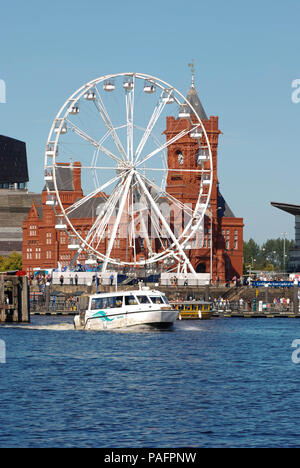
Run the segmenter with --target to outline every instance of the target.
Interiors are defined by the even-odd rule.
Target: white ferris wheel
[[[72,264],[84,252],[103,262],[102,272],[108,268],[141,266],[145,267],[161,262],[170,269],[172,265],[196,273],[187,255],[192,243],[201,235],[204,217],[209,205],[213,175],[212,154],[207,134],[199,116],[188,100],[171,85],[153,76],[139,73],[120,73],[100,77],[85,84],[71,95],[62,106],[52,124],[46,146],[44,169],[44,177],[48,194],[47,204],[52,205],[56,215],[56,228],[67,233],[68,247],[74,256]],[[193,174],[198,182],[196,199],[192,206],[183,202],[181,196],[168,192],[168,178],[179,175]],[[177,150],[176,166],[170,165],[168,151],[188,137],[195,148],[195,163],[190,167],[185,167],[183,151]],[[79,166],[82,192],[75,201],[69,202],[66,194],[72,185],[75,170]],[[166,120],[173,117],[172,133],[166,136]]]

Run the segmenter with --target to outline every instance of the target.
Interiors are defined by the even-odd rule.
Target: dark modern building
[[[26,189],[29,178],[27,162],[26,144],[16,139],[0,135],[0,255],[7,255],[14,251],[22,252],[22,222],[27,215],[31,207],[33,201],[40,204],[41,198],[40,194],[31,193]]]
[[[272,206],[295,216],[295,245],[294,249],[290,251],[290,259],[288,269],[291,272],[300,272],[300,205],[298,205],[283,203],[271,202]]]
[[[26,185],[29,180],[27,162],[26,144],[24,142],[8,137],[0,135],[0,165],[1,169],[0,174],[0,189],[25,189]]]

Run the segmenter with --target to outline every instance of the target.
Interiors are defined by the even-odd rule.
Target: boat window
[[[150,297],[152,302],[152,303],[157,304],[163,304],[164,302],[161,296],[152,296]]]
[[[115,298],[116,300],[115,307],[118,308],[122,307],[123,303],[123,296],[119,296]]]
[[[91,304],[91,308],[92,310],[104,308],[103,303],[103,298],[93,298]]]
[[[114,296],[112,297],[93,298],[91,304],[91,310],[100,309],[114,308],[118,308],[122,307],[123,303],[123,297],[121,296],[114,297],[116,296]]]
[[[144,295],[142,296],[137,296],[138,300],[141,304],[150,303],[150,301],[148,297]]]
[[[114,297],[109,297],[107,301],[107,308],[115,308],[116,300],[116,298]]]
[[[166,296],[162,296],[162,298],[165,304],[169,304],[169,302]]]
[[[136,298],[132,295],[130,296],[125,296],[125,305],[136,305],[138,304]]]

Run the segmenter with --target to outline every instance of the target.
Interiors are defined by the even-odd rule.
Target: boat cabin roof
[[[139,290],[119,291],[104,293],[99,293],[91,295],[89,296],[93,298],[109,297],[122,296],[139,295],[139,296],[143,295],[150,296],[148,295],[166,296],[164,295],[166,294],[156,290],[151,290],[139,289]]]

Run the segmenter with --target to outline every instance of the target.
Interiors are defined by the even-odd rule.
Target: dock
[[[17,276],[13,274],[5,273],[0,273],[0,323],[14,322],[15,323],[26,323],[30,322],[29,286],[27,276]]]
[[[283,311],[271,310],[266,312],[248,311],[247,312],[243,311],[233,311],[227,310],[229,311],[214,311],[212,316],[217,318],[221,317],[228,318],[300,318],[300,313],[293,313],[293,311]]]

